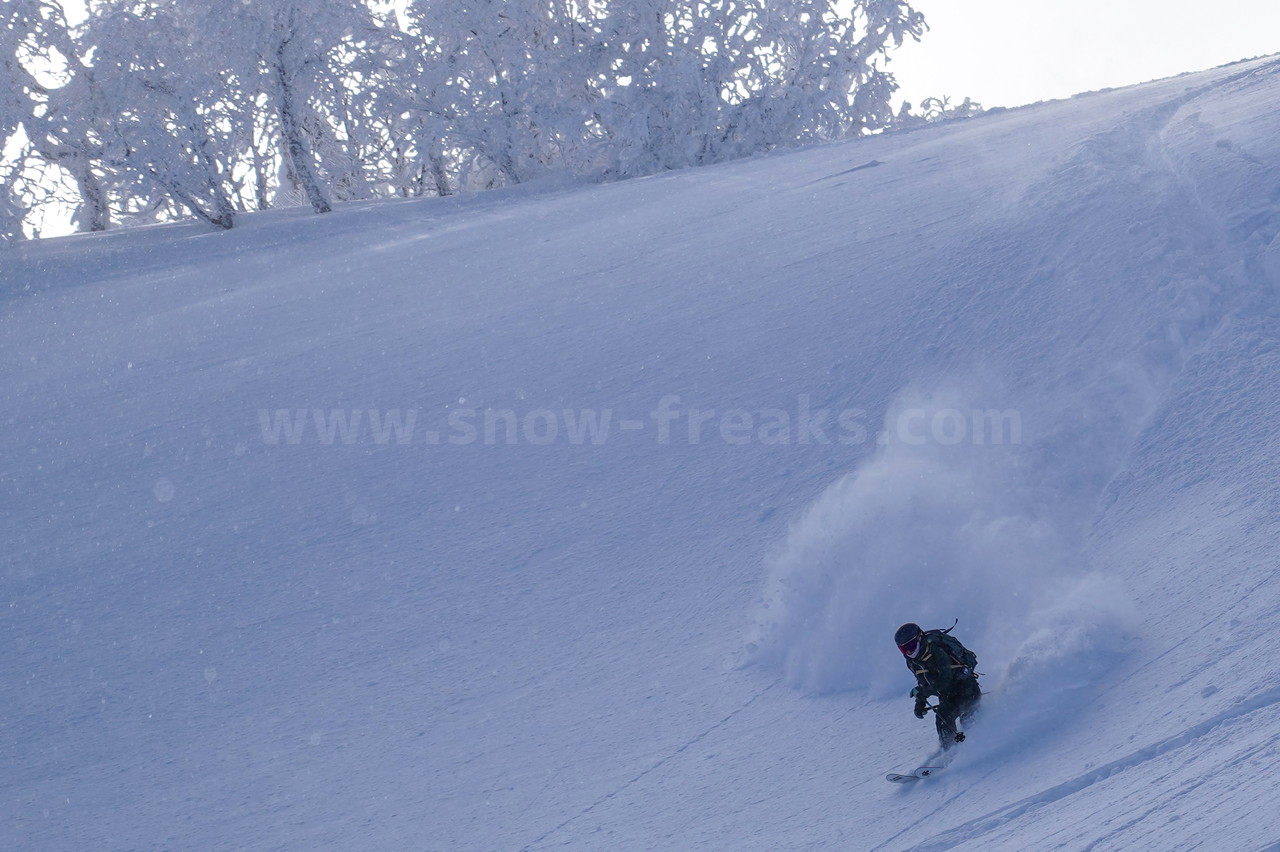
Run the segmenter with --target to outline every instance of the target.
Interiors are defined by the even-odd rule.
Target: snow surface
[[[1264,849],[1280,841],[1270,773],[1280,756],[1277,559],[1280,542],[1280,62],[1274,58],[918,131],[592,188],[541,187],[435,201],[351,205],[323,218],[290,211],[247,217],[229,234],[181,225],[23,244],[0,256],[3,516],[0,847],[32,849]],[[945,627],[956,617],[985,674],[985,713],[946,774],[905,789],[882,779],[931,752],[933,725],[915,721],[891,631],[904,619]],[[610,434],[572,433],[609,410]],[[362,427],[344,438],[334,412]]]

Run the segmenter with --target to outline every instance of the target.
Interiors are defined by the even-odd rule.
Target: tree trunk
[[[442,156],[434,152],[428,154],[430,170],[435,186],[437,197],[444,197],[453,194],[448,177],[446,167]]]
[[[326,213],[332,211],[332,206],[321,185],[305,142],[296,112],[294,92],[285,72],[282,57],[278,51],[273,69],[279,89],[279,116],[285,147],[292,169],[315,213]]]
[[[92,232],[106,231],[110,223],[109,209],[101,182],[93,171],[91,163],[87,159],[81,160],[81,167],[77,171],[76,180],[82,200],[82,220],[86,229]]]

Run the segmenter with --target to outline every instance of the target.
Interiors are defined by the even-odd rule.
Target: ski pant
[[[982,693],[975,677],[965,681],[955,690],[945,695],[939,695],[937,708],[935,712],[935,721],[941,747],[946,750],[956,743],[957,721],[966,725],[977,712]]]

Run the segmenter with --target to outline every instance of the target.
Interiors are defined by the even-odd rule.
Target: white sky
[[[949,95],[957,102],[968,96],[987,107],[1018,105],[1206,69],[1239,59],[1280,52],[1280,0],[913,0],[912,5],[924,14],[931,28],[919,44],[910,41],[892,55],[890,66],[902,86],[898,96],[918,105],[925,97]],[[84,0],[62,0],[70,18],[78,20],[84,16]],[[383,0],[401,6],[405,0]]]
[[[899,95],[917,105],[926,97],[948,95],[957,102],[968,96],[988,107],[1013,106],[1109,87],[1117,87],[1217,66],[1237,59],[1280,52],[1280,0],[966,0],[913,0],[913,6],[924,14],[931,28],[920,44],[909,43],[893,54],[889,67],[902,85]]]

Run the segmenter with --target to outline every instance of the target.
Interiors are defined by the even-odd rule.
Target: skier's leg
[[[968,730],[970,724],[978,714],[978,702],[982,700],[982,689],[978,685],[978,681],[970,681],[961,695],[955,697],[954,701],[956,718],[959,722],[961,728]],[[955,742],[960,742],[965,738],[964,733],[955,733]]]
[[[949,749],[956,741],[956,718],[959,708],[956,703],[940,695],[935,713],[935,722],[940,744],[943,750]]]
[[[966,690],[966,694],[959,700],[958,717],[959,723],[967,729],[971,721],[977,716],[982,692],[974,680],[970,689]]]

